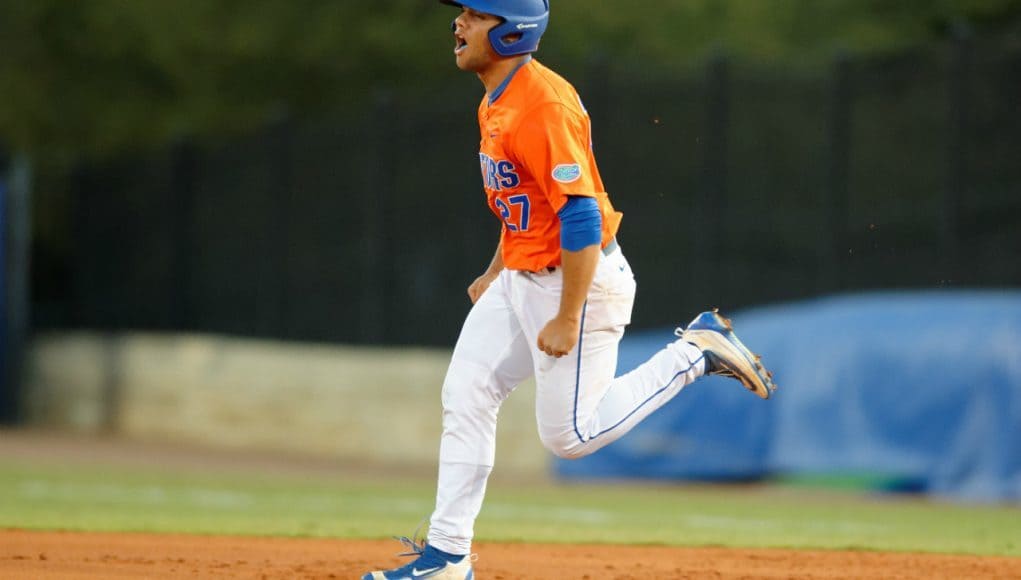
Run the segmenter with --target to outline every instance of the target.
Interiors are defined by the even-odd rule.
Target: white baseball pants
[[[635,370],[614,379],[619,342],[630,320],[636,285],[629,264],[619,248],[608,255],[602,255],[583,312],[580,342],[571,352],[559,359],[547,355],[536,348],[538,333],[558,312],[562,285],[562,269],[539,273],[504,270],[477,302],[468,315],[456,345],[442,390],[443,420],[436,508],[431,518],[428,542],[436,548],[454,554],[470,553],[474,522],[480,511],[489,474],[494,464],[497,416],[501,404],[519,383],[534,375],[536,380],[536,413],[539,435],[543,445],[559,457],[579,459],[618,439],[705,372],[702,351],[683,341],[672,342]]]

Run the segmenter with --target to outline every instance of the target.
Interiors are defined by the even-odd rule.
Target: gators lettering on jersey
[[[532,58],[517,70],[493,103],[487,93],[478,110],[481,139],[479,159],[483,183],[491,210],[502,220],[502,260],[508,269],[535,271],[561,264],[560,223],[557,214],[570,196],[586,196],[596,198],[602,217],[602,246],[606,245],[616,234],[622,215],[614,210],[604,189],[592,152],[590,119],[573,87],[564,79]]]

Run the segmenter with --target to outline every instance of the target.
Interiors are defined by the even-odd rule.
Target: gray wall
[[[208,335],[148,334],[45,333],[36,337],[27,360],[25,421],[34,427],[116,435],[131,439],[183,443],[216,448],[321,456],[348,463],[435,471],[441,430],[440,390],[451,352],[443,349],[385,349],[233,338]],[[544,477],[549,459],[535,431],[533,383],[523,384],[502,407],[498,440],[501,472],[524,477]]]

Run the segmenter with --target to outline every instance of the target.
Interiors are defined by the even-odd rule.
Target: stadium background
[[[309,442],[355,427],[372,432],[372,423],[356,420],[371,403],[385,410],[401,399],[428,401],[437,377],[413,365],[386,384],[357,366],[359,358],[381,369],[406,358],[407,347],[449,348],[468,307],[463,291],[491,254],[497,227],[481,201],[476,164],[474,111],[481,93],[476,80],[450,69],[445,11],[411,2],[388,2],[371,11],[316,2],[245,9],[230,1],[192,12],[157,3],[142,7],[103,3],[73,7],[43,2],[5,6],[3,59],[4,227],[3,419],[10,425],[102,430],[126,436],[197,439],[207,444],[239,445],[239,424],[228,422],[198,438],[173,408],[237,408],[252,399],[250,362],[232,380],[190,376],[187,353],[258,343],[238,359],[282,360],[279,381],[260,386],[266,408],[242,421],[252,433],[245,444],[331,453],[345,461],[354,450]],[[594,121],[596,151],[605,183],[626,217],[621,238],[640,280],[633,332],[674,325],[706,306],[730,311],[876,290],[999,291],[1014,305],[1021,280],[1021,116],[1016,113],[1021,84],[1018,2],[886,3],[782,6],[783,2],[660,2],[625,18],[611,8],[565,1],[539,56],[577,83]],[[295,396],[301,386],[333,392],[347,415],[289,416],[283,432],[264,431],[284,403],[320,407],[325,398]],[[381,348],[388,363],[355,352],[347,367],[321,363],[315,376],[287,366],[287,360],[342,356],[322,346]],[[1018,449],[1003,446],[1007,481],[1016,476]],[[1013,377],[998,400],[1013,409],[1021,386]],[[155,382],[148,372],[167,360],[184,360]],[[138,414],[136,392],[156,393]],[[294,433],[317,425],[305,439]]]

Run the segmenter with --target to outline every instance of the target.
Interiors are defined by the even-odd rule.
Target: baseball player
[[[481,134],[479,165],[488,204],[502,225],[498,245],[489,267],[467,289],[472,305],[456,344],[442,390],[443,420],[436,505],[425,544],[404,538],[416,559],[401,568],[367,573],[362,580],[422,579],[464,580],[474,578],[470,543],[494,460],[497,415],[502,402],[523,380],[535,376],[537,424],[541,443],[560,458],[581,458],[616,440],[705,373],[731,376],[763,399],[775,388],[770,374],[734,334],[728,321],[715,312],[700,313],[671,343],[630,373],[614,378],[619,342],[630,319],[637,284],[616,237],[623,216],[613,208],[594,161],[590,119],[574,87],[532,57],[549,20],[548,0],[440,0],[461,9],[452,26],[457,67],[477,74],[486,91],[477,113]]]

